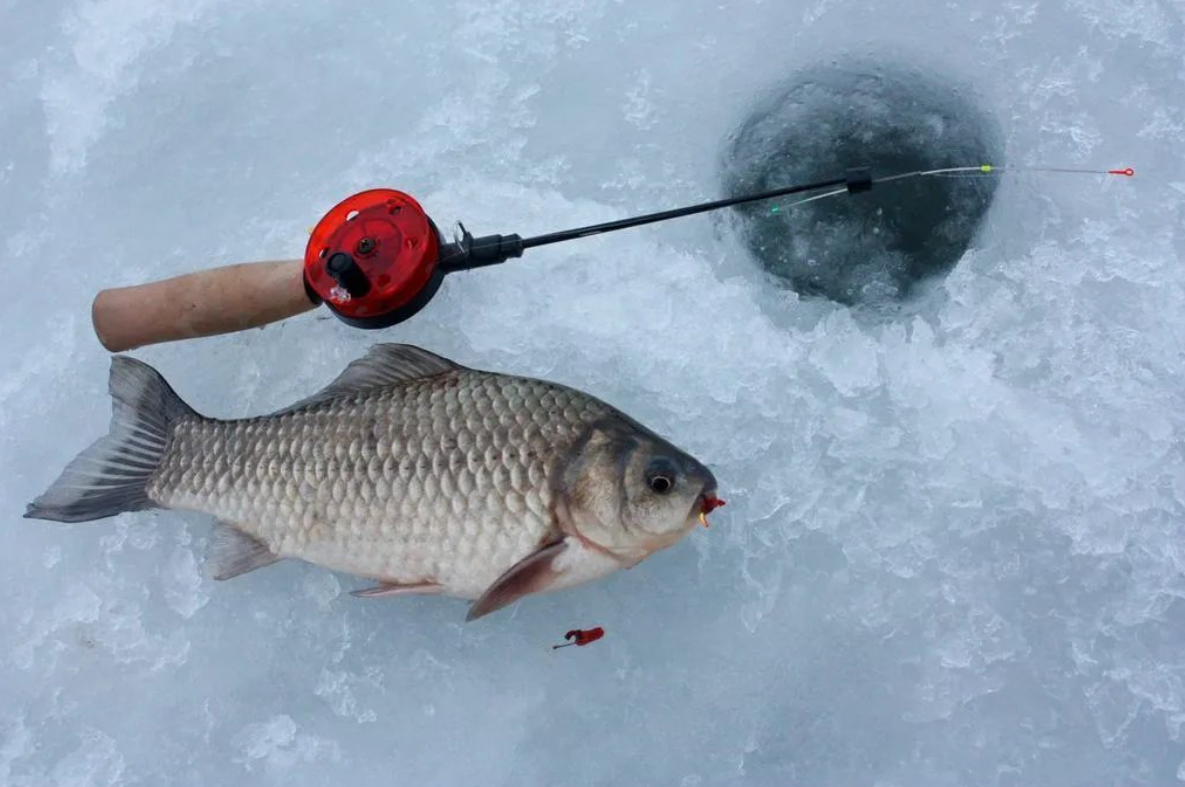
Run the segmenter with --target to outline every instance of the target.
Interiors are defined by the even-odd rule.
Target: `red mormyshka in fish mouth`
[[[726,502],[713,494],[705,497],[702,503],[699,517],[699,521],[705,529],[709,527],[706,517],[714,510],[727,504]]]

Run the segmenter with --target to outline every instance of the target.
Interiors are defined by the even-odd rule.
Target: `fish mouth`
[[[698,509],[697,521],[706,529],[710,528],[706,516],[719,507],[723,507],[726,503],[723,499],[719,498],[716,494],[714,486],[711,490],[707,490],[701,494],[697,501],[696,509]]]

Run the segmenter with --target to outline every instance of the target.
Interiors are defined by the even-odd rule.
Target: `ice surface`
[[[895,2],[820,0],[738,3],[485,0],[407,4],[30,0],[0,4],[0,262],[7,286],[0,351],[0,577],[0,785],[242,784],[784,784],[893,787],[992,785],[1167,785],[1185,781],[1185,400],[1185,237],[1185,30],[1180,3],[1124,0]],[[353,190],[382,184],[414,193],[443,224],[461,217],[474,232],[542,232],[719,195],[723,141],[761,94],[793,71],[841,53],[879,50],[971,82],[1003,130],[1009,164],[1136,167],[1134,181],[1031,175],[1002,181],[979,249],[970,253],[917,313],[878,323],[766,288],[726,217],[699,217],[534,251],[501,269],[458,276],[414,323],[371,335],[314,314],[248,334],[140,350],[199,411],[228,416],[263,412],[316,390],[377,338],[416,342],[469,364],[554,378],[608,398],[687,447],[714,467],[729,505],[683,544],[613,578],[463,626],[465,604],[427,597],[367,603],[348,596],[358,580],[291,563],[215,584],[201,570],[210,521],[162,511],[72,527],[20,519],[25,504],[108,425],[107,357],[89,331],[89,302],[98,289],[237,260],[294,257],[320,213]],[[603,625],[607,637],[591,647],[549,651],[569,627]]]

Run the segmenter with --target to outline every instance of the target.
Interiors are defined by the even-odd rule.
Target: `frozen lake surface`
[[[0,0],[0,267],[7,283],[0,362],[0,785],[682,785],[797,785],[891,787],[1163,785],[1185,782],[1185,185],[1185,24],[1180,0],[661,2],[483,0],[431,3],[282,3],[269,0]],[[450,278],[436,301],[413,322],[376,334],[348,328],[322,310],[261,331],[139,350],[198,411],[224,417],[264,413],[316,391],[376,340],[413,342],[472,366],[549,378],[594,393],[658,429],[713,467],[729,505],[683,543],[601,583],[525,602],[467,626],[464,602],[426,598],[366,602],[348,596],[362,581],[291,561],[221,584],[203,573],[209,518],[160,511],[71,526],[23,520],[24,506],[109,424],[108,355],[92,336],[88,309],[96,291],[219,264],[300,256],[308,228],[340,198],[379,185],[411,192],[444,227],[459,217],[474,233],[538,233],[721,196],[726,145],[756,103],[798,72],[849,56],[890,59],[969,87],[962,96],[997,124],[1006,164],[1137,169],[1135,180],[1030,174],[1001,179],[977,240],[938,287],[897,318],[873,320],[769,285],[728,216],[698,217],[533,251],[502,268]],[[607,636],[590,647],[550,651],[568,629],[598,625]]]

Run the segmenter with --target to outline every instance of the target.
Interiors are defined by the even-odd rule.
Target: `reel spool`
[[[305,252],[303,273],[306,292],[314,305],[325,303],[333,314],[349,325],[366,329],[380,329],[400,323],[418,313],[435,295],[447,273],[496,264],[521,255],[525,246],[519,235],[493,235],[475,238],[458,222],[455,241],[445,243],[435,223],[409,194],[381,187],[354,194],[330,209],[312,230]]]
[[[442,241],[437,226],[410,195],[391,189],[372,189],[350,196],[329,210],[311,232],[304,256],[304,283],[310,299],[315,303],[324,303],[336,316],[349,325],[366,329],[385,328],[407,319],[419,312],[434,296],[445,274],[439,263]]]

